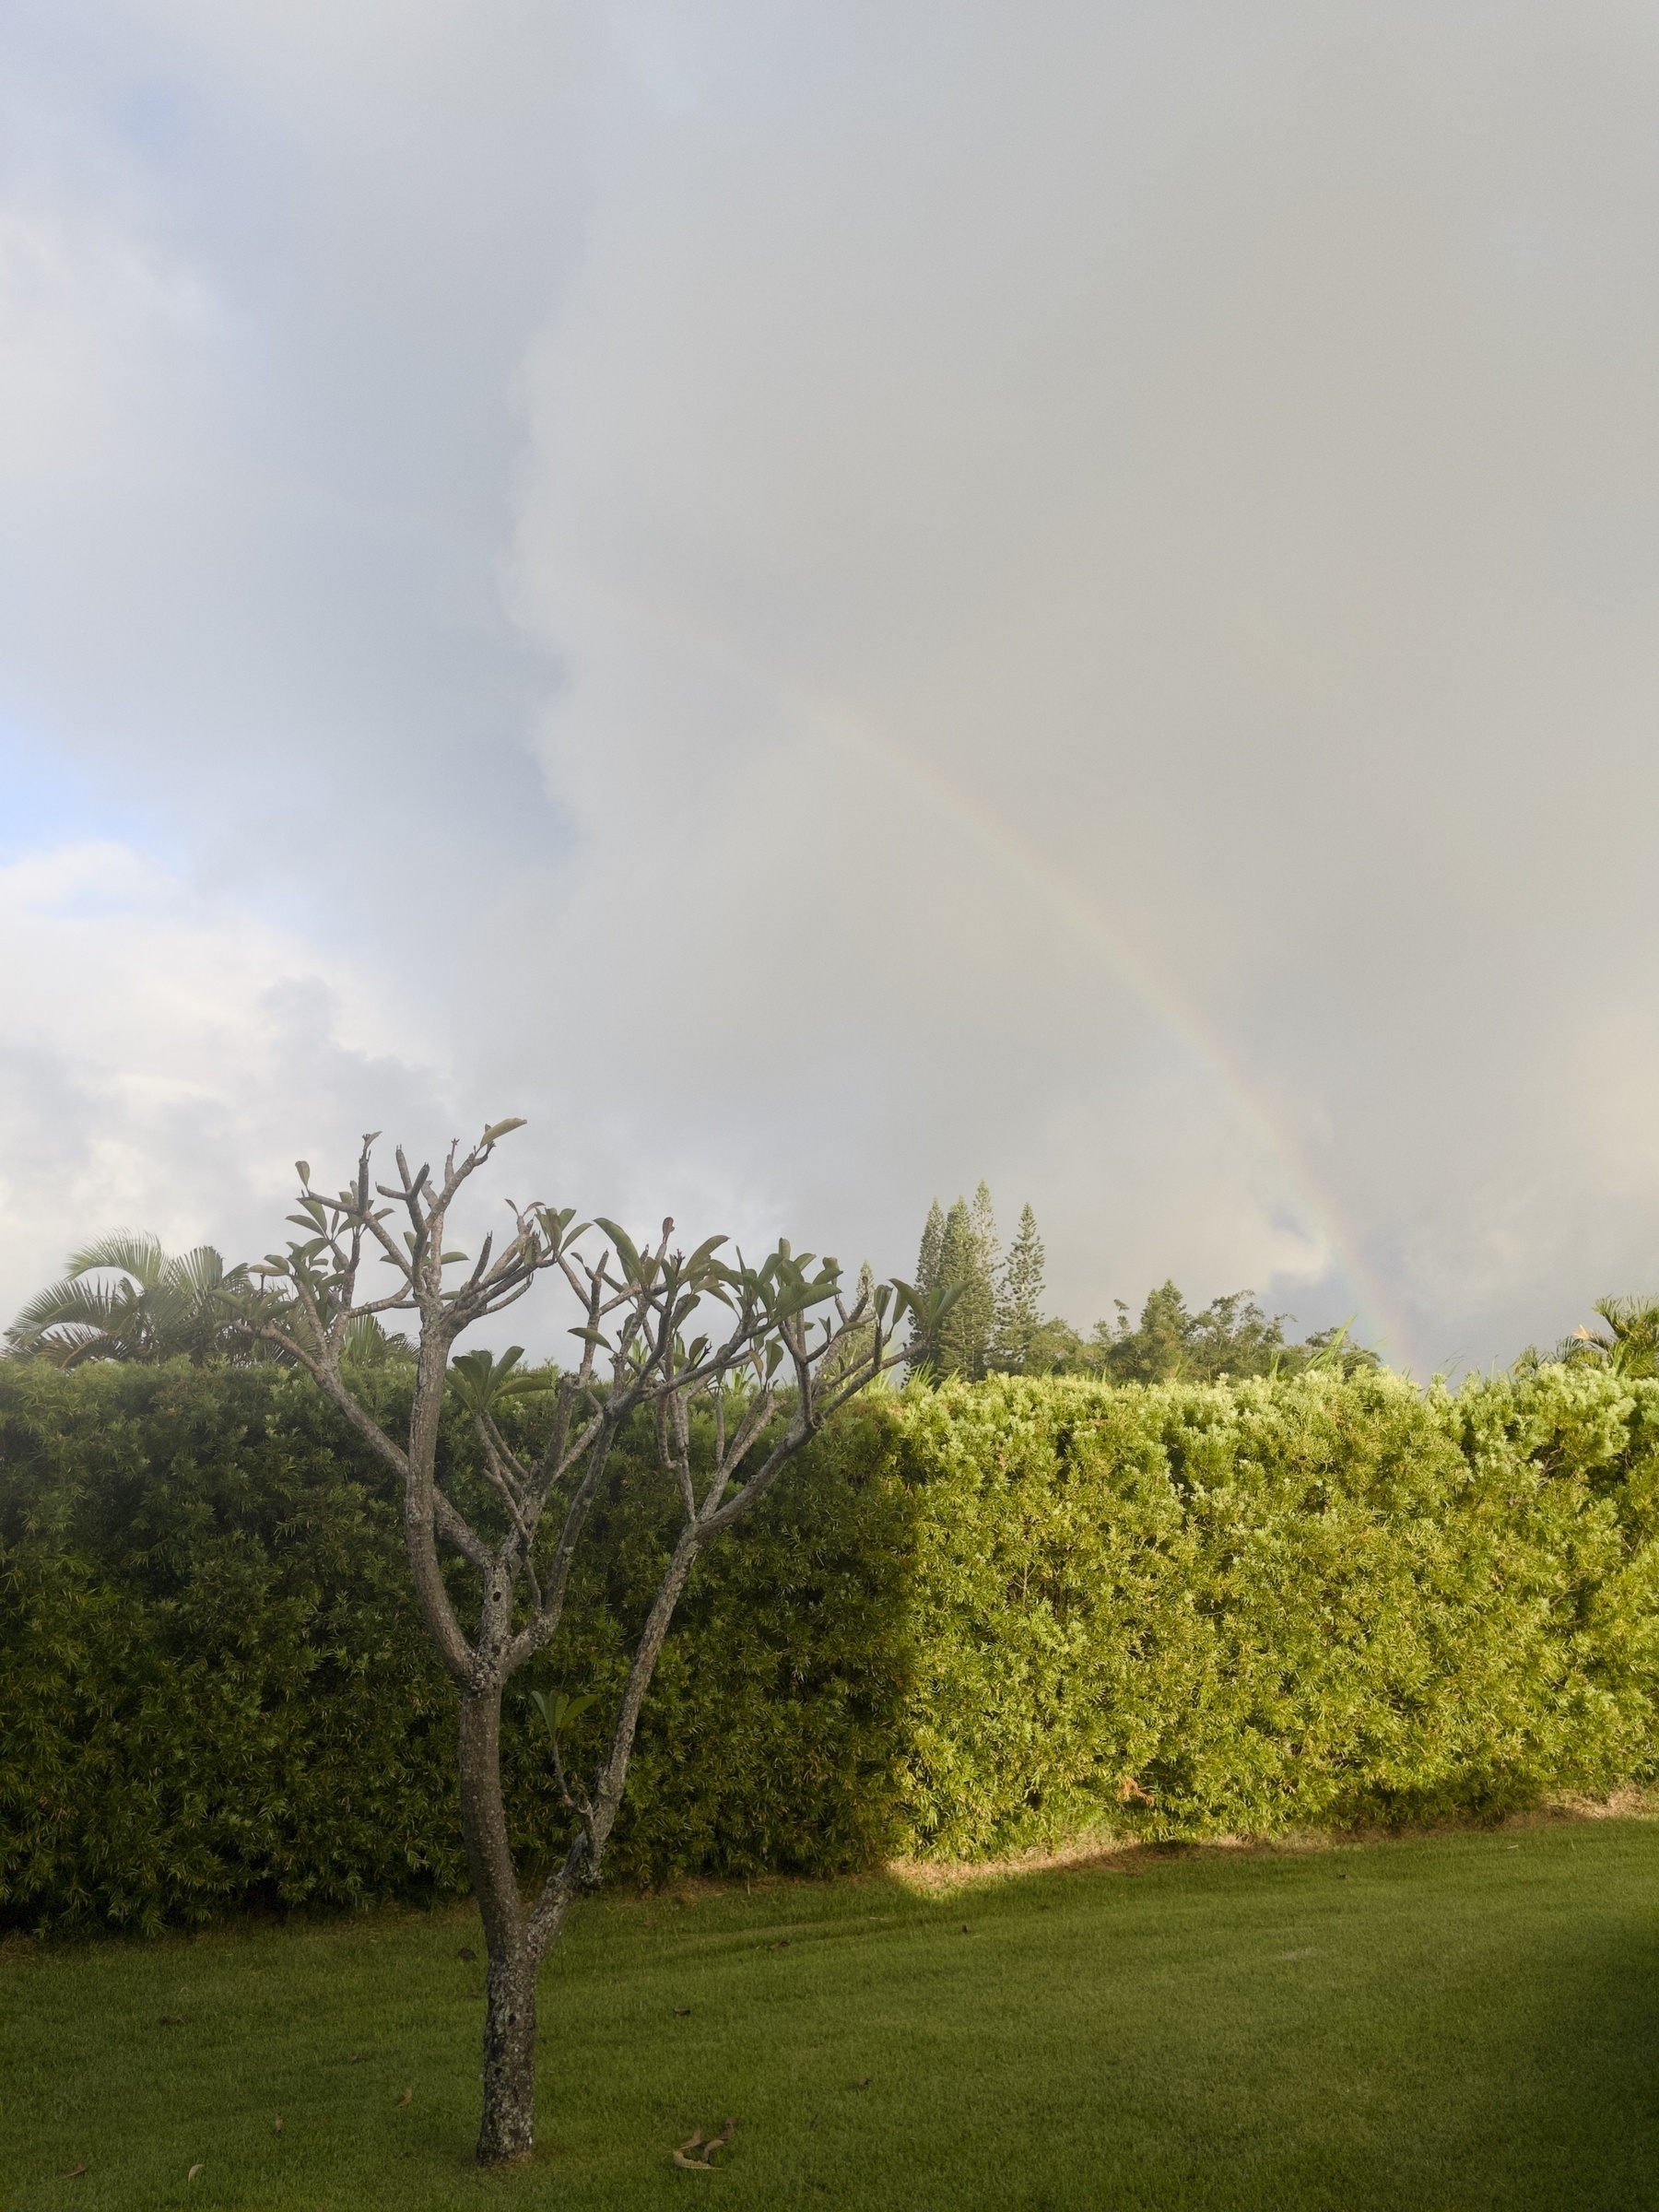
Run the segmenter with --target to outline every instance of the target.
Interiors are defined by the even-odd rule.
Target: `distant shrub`
[[[612,1854],[623,1876],[846,1870],[901,1851],[952,1856],[1020,1849],[1102,1823],[1161,1837],[1486,1812],[1653,1776],[1659,1759],[1659,1383],[1556,1366],[1430,1397],[1385,1373],[1147,1388],[1001,1377],[855,1405],[738,1533],[700,1564],[658,1670]],[[414,1613],[391,1484],[302,1378],[271,1370],[0,1365],[0,1919],[29,1926],[193,1923],[235,1909],[452,1892],[465,1883],[452,1773],[453,1701]],[[565,1835],[528,1694],[537,1685],[602,1692],[580,1728],[598,1729],[658,1567],[672,1512],[645,1452],[621,1455],[558,1644],[508,1700],[505,1773],[518,1841],[534,1855]],[[468,1436],[458,1428],[446,1442],[465,1482]]]

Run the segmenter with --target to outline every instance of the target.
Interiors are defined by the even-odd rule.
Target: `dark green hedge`
[[[100,1920],[148,1928],[243,1908],[451,1891],[465,1883],[453,1773],[453,1693],[430,1653],[410,1593],[394,1485],[304,1379],[273,1371],[100,1365],[65,1375],[38,1364],[0,1363],[0,1921],[36,1926]],[[903,1587],[910,1512],[879,1418],[848,1421],[696,1574],[658,1673],[611,1862],[626,1877],[682,1870],[841,1869],[877,1858],[891,1841],[898,1786],[892,1754],[906,1679]],[[528,1690],[545,1681],[604,1690],[621,1677],[625,1642],[660,1574],[670,1502],[647,1459],[623,1452],[572,1588],[571,1624],[557,1648],[511,1688],[503,1759],[519,1846],[534,1860],[566,1834]],[[465,1434],[448,1439],[465,1488]]]
[[[956,1855],[1012,1850],[1102,1825],[1171,1836],[1488,1811],[1653,1775],[1659,1647],[1659,1386],[1549,1368],[1535,1378],[1426,1397],[1387,1375],[1149,1390],[1004,1378],[867,1404],[846,1417],[694,1579],[658,1673],[610,1863],[618,1875],[848,1869],[900,1850]],[[451,1891],[464,1883],[451,1770],[453,1697],[428,1653],[408,1590],[390,1484],[302,1379],[269,1372],[0,1365],[0,1918],[29,1926],[192,1922],[232,1908]],[[564,1835],[527,1701],[531,1681],[609,1690],[663,1558],[673,1509],[644,1453],[620,1455],[559,1647],[509,1694],[508,1785],[520,1846],[534,1859]],[[465,1436],[448,1442],[465,1487]]]

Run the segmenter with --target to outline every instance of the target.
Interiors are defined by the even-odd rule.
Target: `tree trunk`
[[[484,2087],[482,2118],[476,2156],[478,2163],[487,2166],[528,2161],[533,2147],[537,1966],[525,1947],[514,1960],[489,1960],[487,2011],[484,2042]]]
[[[511,1858],[500,1776],[500,1690],[495,1686],[462,1694],[459,1736],[459,1771],[463,1829],[488,1956],[488,2006],[484,2042],[484,2098],[477,2159],[484,2166],[528,2160],[533,2146],[537,1962],[530,1947],[525,1913]]]

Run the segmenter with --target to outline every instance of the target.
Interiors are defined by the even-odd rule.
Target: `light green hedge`
[[[869,1401],[851,1411],[693,1579],[650,1700],[611,1867],[624,1879],[684,1872],[840,1871],[893,1855],[1006,1853],[1103,1824],[1164,1837],[1483,1812],[1651,1778],[1659,1760],[1659,1386],[1550,1368],[1428,1398],[1389,1375],[1154,1389],[1004,1378]],[[70,1375],[0,1361],[0,1918],[30,1926],[196,1921],[232,1908],[451,1890],[464,1880],[451,1768],[452,1695],[426,1649],[407,1591],[395,1507],[380,1470],[299,1377],[108,1367]],[[519,1845],[535,1859],[563,1835],[527,1700],[531,1680],[600,1690],[595,1729],[669,1542],[674,1504],[643,1452],[621,1454],[559,1647],[509,1694],[506,1776]],[[468,1441],[457,1430],[446,1447],[465,1487]]]
[[[916,1657],[903,1758],[912,1847],[958,1855],[1049,1841],[1100,1819],[1169,1837],[1490,1810],[1649,1776],[1659,1753],[1659,1548],[1654,1545],[1659,1386],[1552,1368],[1527,1383],[1488,1382],[1429,1398],[1389,1375],[1145,1390],[1001,1380],[907,1399],[898,1417],[905,1465],[923,1488],[912,1606]]]

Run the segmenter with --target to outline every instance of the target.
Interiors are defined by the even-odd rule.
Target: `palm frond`
[[[4,1337],[13,1355],[41,1357],[66,1366],[92,1358],[160,1360],[183,1356],[194,1361],[228,1357],[243,1360],[268,1356],[253,1334],[263,1309],[275,1301],[254,1289],[245,1265],[227,1268],[218,1251],[208,1244],[171,1256],[153,1236],[122,1230],[96,1241],[72,1255],[66,1278],[43,1289],[23,1308]]]
[[[235,1281],[247,1279],[245,1265],[227,1272],[221,1254],[213,1246],[205,1244],[166,1261],[162,1278],[168,1286],[200,1302],[217,1293],[232,1288]]]
[[[149,1288],[160,1281],[169,1261],[158,1237],[124,1230],[112,1232],[70,1256],[68,1272],[72,1278],[104,1268],[132,1276],[143,1288]]]
[[[1582,1326],[1560,1345],[1557,1357],[1568,1366],[1598,1365],[1633,1380],[1659,1376],[1659,1299],[1637,1296],[1607,1296],[1594,1301],[1592,1311],[1607,1324],[1604,1331]]]
[[[114,1292],[112,1287],[88,1284],[68,1277],[39,1292],[20,1311],[6,1334],[7,1343],[14,1344],[36,1337],[48,1329],[72,1324],[101,1330],[109,1324],[114,1301]]]

